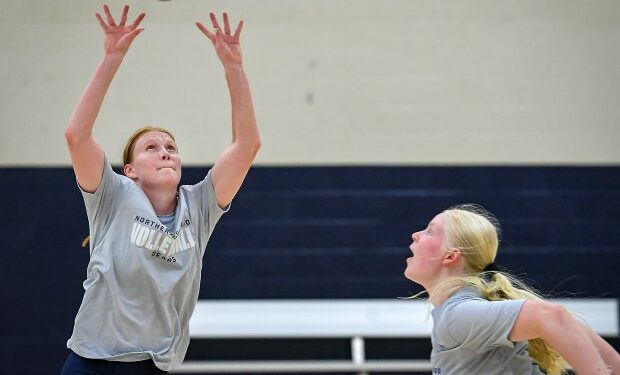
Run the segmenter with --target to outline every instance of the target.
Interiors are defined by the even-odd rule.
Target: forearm
[[[607,366],[611,369],[611,374],[620,374],[620,354],[606,341],[588,327],[584,327],[593,343]]]
[[[587,331],[587,328],[583,326],[576,320],[565,310],[561,310],[545,326],[543,338],[565,359],[571,364],[578,374],[582,375],[595,374],[610,374],[609,370]]]
[[[91,136],[94,123],[100,109],[106,93],[122,61],[122,56],[106,54],[100,62],[94,74],[78,102],[71,116],[65,132],[66,136],[73,140],[81,140]]]
[[[231,99],[232,113],[232,143],[236,144],[253,152],[257,151],[260,146],[260,138],[257,126],[249,83],[245,73],[243,67],[237,64],[225,68],[225,73]]]

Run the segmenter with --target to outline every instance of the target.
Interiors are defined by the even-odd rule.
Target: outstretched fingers
[[[108,32],[108,26],[104,21],[99,13],[95,13],[96,17],[100,25],[100,26],[104,32]]]
[[[110,26],[116,26],[116,24],[110,12],[109,6],[106,3],[104,6],[104,11],[106,15],[109,27]]]
[[[145,17],[145,13],[142,13],[138,15],[138,16],[130,26],[131,31],[132,30],[135,30],[139,25],[141,22]]]
[[[228,15],[226,12],[223,12],[224,30],[224,31],[226,35],[230,35],[230,26],[229,22]]]
[[[221,32],[221,29],[216,17],[214,13],[211,12],[210,15],[210,17],[213,27]]]
[[[196,25],[202,33],[210,39],[213,44],[215,44],[216,43],[216,39],[215,34],[214,34],[200,22],[196,22]]]
[[[243,26],[244,23],[243,20],[240,20],[234,35],[234,38],[239,39]]]
[[[95,14],[98,21],[100,25],[104,32],[110,31],[110,28],[117,26],[112,16],[108,5],[106,4],[104,7],[104,11],[107,19],[107,23],[103,20],[102,16],[98,13]],[[118,26],[122,27],[126,25],[129,9],[129,5],[125,5],[123,9],[122,15]],[[130,30],[134,30],[138,27],[145,16],[145,13],[140,13],[136,18],[133,23],[129,26]]]
[[[125,26],[127,19],[127,18],[129,7],[128,5],[125,5],[123,9],[123,11],[119,25],[121,26]]]
[[[231,31],[229,19],[227,12],[223,12],[224,30],[224,34],[229,36],[231,35]],[[232,36],[236,39],[238,39],[241,33],[241,31],[243,27],[243,21],[241,20],[238,25],[234,35]],[[216,19],[215,18],[214,14],[212,14],[212,22],[214,22],[214,27],[219,30],[220,29]]]
[[[227,13],[223,11],[223,23],[224,31],[222,28],[213,12],[209,14],[213,28],[207,28],[201,22],[196,22],[196,25],[203,34],[208,37],[215,47],[218,48],[223,46],[226,47],[233,44],[239,44],[239,38],[243,28],[244,22],[240,20],[233,36],[231,33],[230,19]]]

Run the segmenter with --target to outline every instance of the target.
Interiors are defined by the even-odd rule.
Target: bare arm
[[[620,374],[620,354],[606,341],[597,334],[589,327],[584,327],[590,337],[590,338],[593,343],[606,364],[611,370],[611,374]]]
[[[538,338],[544,339],[568,361],[580,375],[599,374],[610,374],[609,370],[586,329],[582,324],[572,317],[564,307],[544,301],[526,301],[523,306],[511,331],[508,338],[512,341],[523,341]]]
[[[140,14],[131,26],[125,26],[128,10],[128,6],[124,7],[120,23],[116,25],[107,5],[103,5],[108,23],[106,24],[97,12],[96,16],[105,35],[105,53],[98,67],[78,102],[71,116],[65,131],[65,136],[77,180],[81,187],[86,191],[92,192],[96,190],[100,182],[103,168],[103,151],[93,137],[92,130],[106,93],[132,41],[143,29],[137,27],[144,17],[144,13]]]
[[[224,31],[222,31],[213,12],[210,15],[213,26],[216,30],[215,34],[198,22],[197,27],[210,39],[220,60],[223,64],[231,99],[232,113],[232,142],[218,158],[212,170],[211,175],[217,201],[220,207],[225,207],[230,203],[240,188],[260,148],[260,141],[249,84],[242,63],[239,39],[243,24],[241,20],[233,36],[231,32],[227,13],[223,14],[224,26]]]

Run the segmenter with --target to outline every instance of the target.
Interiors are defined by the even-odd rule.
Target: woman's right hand
[[[107,20],[107,24],[99,13],[96,14],[97,19],[105,35],[104,47],[106,55],[124,57],[136,36],[144,29],[138,27],[145,16],[145,13],[140,13],[130,26],[124,25],[126,24],[129,6],[125,4],[121,18],[120,23],[116,24],[114,19],[111,14],[108,5],[103,6]]]

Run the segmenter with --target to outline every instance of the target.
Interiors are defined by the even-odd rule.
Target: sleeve
[[[96,233],[101,233],[101,228],[109,219],[112,214],[116,196],[121,184],[121,177],[113,171],[106,156],[104,156],[104,161],[101,181],[95,191],[91,193],[84,190],[78,185],[84,201],[90,228],[91,242],[91,251],[96,238]]]
[[[457,346],[465,347],[477,353],[483,353],[501,346],[514,347],[514,343],[507,338],[510,333],[525,301],[521,300],[489,301],[478,299],[463,302],[455,306],[449,313],[447,317],[446,327],[449,334]]]
[[[200,182],[192,186],[187,187],[188,192],[196,203],[202,220],[201,226],[199,230],[201,231],[200,235],[204,240],[204,246],[201,246],[201,249],[204,254],[204,249],[209,238],[221,216],[230,209],[231,204],[223,208],[220,207],[217,201],[211,177],[211,170],[209,170],[206,177]]]

